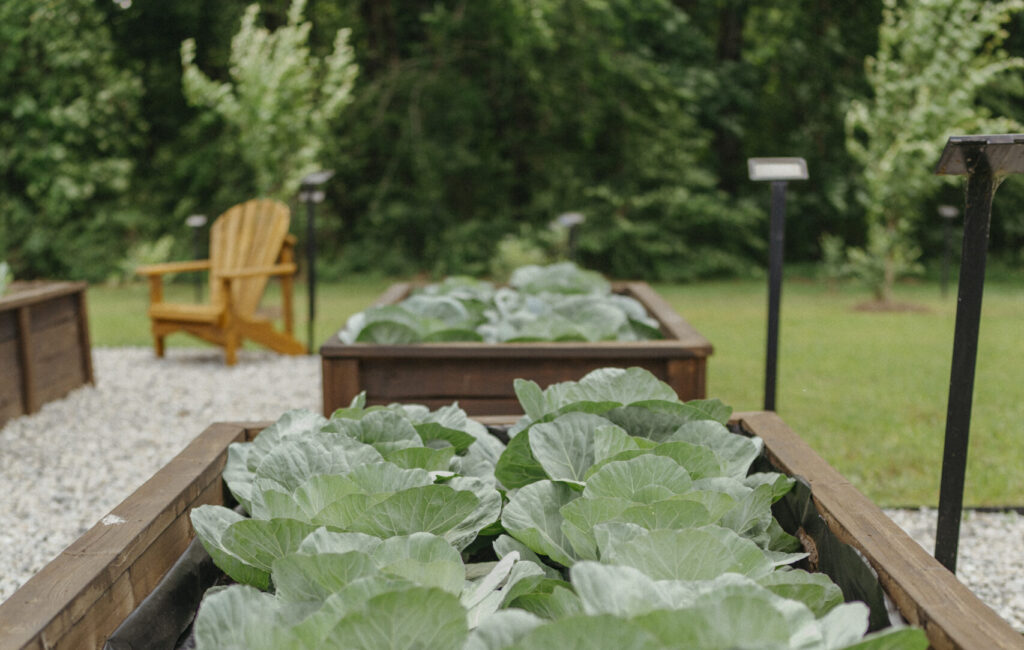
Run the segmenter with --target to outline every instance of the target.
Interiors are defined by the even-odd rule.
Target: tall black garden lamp
[[[989,231],[993,198],[998,185],[1007,175],[1024,173],[1024,134],[957,136],[949,138],[936,169],[938,175],[967,175],[962,251],[944,446],[936,536],[935,559],[955,573],[957,556],[972,402]]]
[[[567,240],[568,256],[569,260],[575,262],[576,258],[577,228],[585,222],[586,218],[584,214],[577,212],[567,212],[559,215],[550,225],[562,228],[567,229]]]
[[[944,225],[944,233],[945,247],[941,280],[941,294],[944,298],[948,292],[948,284],[953,245],[953,221],[959,214],[959,209],[951,205],[939,205],[938,210],[939,216],[943,219]]]
[[[779,314],[781,298],[782,272],[784,255],[786,190],[788,182],[794,180],[806,180],[808,176],[806,161],[802,158],[791,157],[787,158],[748,158],[748,173],[751,181],[771,181],[770,237],[769,242],[769,295],[764,398],[764,410],[775,411],[775,406],[779,326]]]
[[[306,256],[308,283],[308,310],[307,351],[312,354],[314,344],[313,340],[316,306],[315,289],[316,283],[315,260],[316,253],[315,242],[315,205],[324,201],[326,195],[321,186],[334,175],[334,170],[326,170],[310,174],[302,179],[298,197],[299,201],[306,204]]]
[[[200,214],[194,214],[187,217],[185,221],[187,227],[191,228],[193,235],[194,259],[198,260],[204,257],[201,242],[201,229],[206,225],[208,220],[206,215]],[[194,280],[195,302],[198,303],[202,301],[202,279],[200,273],[194,273]]]

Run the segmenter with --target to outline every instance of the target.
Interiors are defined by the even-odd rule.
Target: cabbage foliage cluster
[[[771,505],[790,490],[793,480],[778,473],[750,473],[763,443],[731,433],[725,425],[732,410],[717,400],[680,401],[670,388],[643,369],[606,368],[544,390],[532,381],[517,380],[515,387],[526,415],[511,429],[507,446],[453,404],[432,412],[421,406],[366,407],[362,396],[328,418],[305,411],[290,411],[250,443],[233,443],[223,477],[248,516],[220,506],[202,506],[191,513],[197,534],[220,568],[240,584],[210,589],[194,623],[198,648],[431,648],[493,650],[565,647],[612,648],[926,648],[928,643],[921,629],[893,628],[867,635],[868,611],[863,602],[844,603],[841,590],[826,577],[792,566],[806,555],[771,515]]]

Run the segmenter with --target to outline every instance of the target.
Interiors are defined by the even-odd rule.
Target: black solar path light
[[[943,219],[944,225],[944,233],[945,247],[941,280],[941,294],[944,298],[948,292],[948,287],[949,275],[953,250],[953,221],[959,214],[959,209],[951,205],[939,205],[938,210],[939,216]]]
[[[325,193],[322,187],[334,174],[334,170],[326,170],[307,175],[302,180],[298,197],[299,201],[306,204],[306,255],[308,286],[308,309],[307,352],[312,353],[313,345],[316,298],[315,294],[316,284],[315,259],[316,254],[315,239],[315,205],[321,203],[325,200]]]
[[[1024,134],[957,136],[949,138],[936,169],[938,175],[967,175],[961,261],[945,434],[936,535],[935,558],[949,570],[955,573],[956,567],[974,382],[989,230],[993,198],[998,185],[1007,175],[1024,173]]]
[[[568,258],[575,263],[576,260],[577,230],[579,226],[585,222],[586,218],[584,214],[577,212],[568,212],[559,215],[550,225],[563,228],[567,231],[567,240]]]
[[[204,258],[201,242],[201,229],[206,225],[208,220],[206,215],[200,214],[194,214],[187,217],[185,221],[186,226],[192,230],[194,253],[194,259],[198,260]],[[194,282],[195,302],[198,303],[202,301],[202,279],[200,273],[194,273]]]
[[[794,180],[806,180],[808,176],[806,161],[802,158],[748,158],[748,173],[751,181],[771,181],[771,199],[769,245],[769,285],[768,326],[766,352],[764,400],[764,410],[774,411],[775,407],[780,305],[781,299],[782,272],[784,255],[786,190],[788,182]]]

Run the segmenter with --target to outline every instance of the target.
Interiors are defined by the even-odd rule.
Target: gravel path
[[[97,386],[77,389],[64,399],[47,404],[39,413],[9,421],[0,431],[0,563],[0,602],[13,592],[164,465],[209,424],[216,421],[274,419],[290,408],[321,408],[321,385],[319,356],[290,357],[255,351],[241,351],[238,366],[225,367],[219,350],[169,348],[167,359],[157,360],[148,348],[95,348],[93,354]],[[958,567],[959,578],[1002,616],[1024,633],[1024,515],[969,512],[963,520]],[[916,510],[886,510],[887,514],[931,553],[934,544],[935,510]]]

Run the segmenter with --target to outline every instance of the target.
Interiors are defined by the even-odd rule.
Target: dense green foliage
[[[868,247],[850,252],[851,265],[869,280],[878,300],[888,300],[896,277],[914,269],[920,252],[910,237],[911,226],[922,219],[921,207],[927,197],[935,194],[940,182],[930,169],[939,157],[949,135],[969,133],[996,133],[1019,132],[1020,124],[1012,120],[992,118],[989,111],[976,105],[979,92],[999,79],[1024,70],[1024,58],[1011,58],[1002,47],[1003,25],[1024,8],[1024,2],[1011,1],[975,4],[951,0],[929,3],[902,5],[895,0],[885,0],[878,54],[867,60],[867,77],[874,95],[867,101],[853,100],[846,115],[847,147],[863,169],[863,200],[868,222]]]
[[[137,78],[115,62],[115,46],[99,11],[90,0],[46,0],[41,2],[0,4],[0,39],[4,53],[0,60],[0,219],[0,258],[6,258],[19,278],[43,275],[94,277],[95,270],[108,266],[110,256],[139,225],[141,212],[126,197],[144,127],[138,108],[143,89]]]
[[[183,0],[173,3],[47,0],[39,3],[6,3],[0,15],[5,56],[0,68],[0,172],[0,256],[9,259],[17,276],[107,277],[135,244],[175,235],[177,256],[191,253],[183,218],[194,212],[216,215],[234,203],[267,192],[289,197],[295,177],[317,165],[336,170],[318,220],[320,258],[328,275],[349,271],[478,275],[492,269],[495,250],[524,250],[548,237],[548,223],[561,212],[578,211],[588,216],[579,233],[578,260],[609,275],[679,280],[747,272],[763,264],[768,189],[745,178],[747,156],[802,155],[808,159],[812,179],[790,191],[787,255],[792,259],[816,258],[822,233],[831,232],[853,245],[865,243],[870,218],[862,201],[864,162],[846,152],[844,118],[852,100],[876,101],[864,62],[878,51],[883,2],[828,3],[817,0],[590,0],[309,0],[300,19],[289,0],[264,0],[256,13],[247,0]],[[249,99],[244,121],[223,110],[228,94],[241,92],[244,59],[232,44],[240,32],[291,42],[290,53],[270,51],[254,86],[271,89],[262,100]],[[1004,189],[993,227],[993,249],[1014,257],[1024,248],[1024,189]],[[941,251],[942,239],[930,225],[935,203],[960,203],[959,193],[951,187],[923,194],[912,202],[917,217],[907,236],[929,256]],[[967,108],[1022,119],[1019,74],[981,85]],[[321,63],[336,60],[339,30],[350,44],[358,72],[347,107]],[[995,44],[962,40],[943,48],[965,62]],[[1011,56],[1024,51],[1019,19],[1011,20],[1005,46]],[[186,85],[195,90],[201,69],[207,97],[198,108],[186,101]],[[190,64],[192,82],[182,83],[182,44]],[[267,84],[286,67],[288,83]]]

